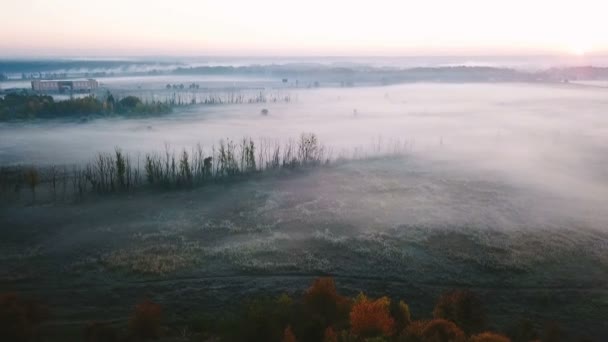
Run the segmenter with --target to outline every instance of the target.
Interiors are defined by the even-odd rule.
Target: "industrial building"
[[[93,79],[89,79],[87,80],[61,81],[51,81],[35,80],[31,81],[32,90],[36,92],[57,92],[61,93],[70,92],[68,93],[77,92],[90,92],[96,90],[99,86],[97,81]]]

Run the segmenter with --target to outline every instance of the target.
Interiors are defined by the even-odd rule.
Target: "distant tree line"
[[[72,98],[67,100],[55,101],[52,96],[44,95],[37,95],[25,93],[10,93],[0,99],[0,121],[46,118],[72,118],[90,115],[113,115],[111,114],[128,115],[164,114],[171,112],[171,107],[168,103],[154,102],[143,102],[140,98],[133,96],[129,96],[119,99],[115,99],[113,95],[108,93],[104,99],[99,99],[94,96],[90,96],[79,98]]]

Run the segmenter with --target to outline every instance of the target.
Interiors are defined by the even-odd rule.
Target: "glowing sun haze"
[[[376,0],[372,1],[342,0],[219,0],[215,1],[179,0],[167,1],[125,0],[84,1],[80,0],[4,0],[0,6],[0,56],[23,55],[117,55],[325,55],[522,54],[552,53],[569,54],[608,52],[608,26],[605,21],[608,5],[602,0],[511,0],[507,1],[483,0]]]

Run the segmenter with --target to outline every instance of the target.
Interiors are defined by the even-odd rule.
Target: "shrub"
[[[317,278],[303,296],[302,305],[301,319],[299,320],[302,325],[299,334],[303,340],[318,341],[322,339],[324,331],[328,326],[343,328],[348,325],[348,317],[350,309],[350,300],[338,294],[333,278],[325,278]]]
[[[131,333],[135,336],[143,339],[156,338],[160,336],[161,328],[162,309],[160,305],[148,300],[146,300],[136,306],[129,325]]]
[[[5,341],[11,341],[18,342],[31,340],[36,334],[36,330],[39,324],[48,318],[48,310],[44,306],[37,302],[30,300],[24,300],[14,293],[0,294],[0,340]]]
[[[481,331],[485,323],[485,314],[480,301],[473,292],[466,290],[456,290],[442,295],[439,299],[434,309],[433,314],[434,318],[439,319],[444,319],[449,320],[455,323],[460,327],[468,334],[470,334]]]
[[[367,298],[361,298],[360,300],[356,301],[351,310],[350,315],[351,332],[355,335],[363,337],[385,336],[389,336],[393,334],[395,323],[390,314],[390,299],[383,297],[376,300],[371,300]]]
[[[484,333],[477,334],[471,337],[469,341],[470,342],[510,342],[511,340],[507,337],[496,333],[490,332],[482,332]]]
[[[390,311],[391,315],[395,321],[395,331],[399,332],[403,331],[411,322],[411,315],[409,307],[405,302],[401,300],[402,301],[396,302],[397,301],[391,302]]]
[[[425,342],[465,342],[465,334],[457,325],[450,321],[442,319],[435,319],[428,322],[424,328],[422,332],[422,340]]]
[[[142,102],[138,97],[132,96],[128,96],[118,101],[119,105],[127,109],[132,109],[136,107],[137,106],[142,104]]]
[[[403,332],[401,336],[403,341],[408,342],[419,342],[423,341],[423,333],[429,321],[419,320],[418,321],[414,321],[409,324]]]
[[[285,328],[292,321],[293,301],[288,295],[284,294],[275,299],[273,298],[262,298],[253,300],[246,306],[244,314],[238,323],[238,331],[231,334],[235,336],[234,340],[243,341],[281,341]]]
[[[314,314],[318,314],[324,316],[330,320],[335,320],[349,311],[349,307],[348,299],[338,294],[333,278],[327,277],[315,279],[312,285],[306,292],[303,299],[305,304]]]

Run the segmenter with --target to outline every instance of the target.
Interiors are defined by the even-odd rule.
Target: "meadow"
[[[487,330],[520,341],[515,334],[521,321],[543,341],[546,327],[559,326],[561,340],[600,339],[607,335],[608,215],[604,209],[608,194],[606,88],[561,84],[418,84],[383,87],[289,89],[290,101],[187,105],[162,116],[97,118],[83,122],[50,119],[0,123],[0,241],[1,253],[0,292],[18,292],[20,297],[44,300],[53,313],[39,328],[57,340],[82,340],[84,327],[94,321],[103,322],[89,331],[109,327],[126,336],[136,303],[156,313],[159,304],[163,311],[162,340],[214,339],[236,328],[213,329],[241,314],[251,318],[237,325],[266,334],[268,340],[284,340],[288,326],[297,340],[314,341],[330,324],[310,330],[300,324],[307,319],[275,322],[257,319],[271,315],[267,305],[247,313],[247,302],[268,298],[273,303],[283,293],[293,300],[298,315],[315,278],[332,276],[336,290],[350,302],[347,312],[332,329],[341,339],[362,337],[394,340],[406,336],[405,330],[357,330],[350,320],[354,302],[382,316],[388,306],[381,298],[388,295],[392,306],[407,302],[413,321],[440,319],[433,309],[441,295],[456,290],[472,291],[484,306]],[[383,322],[397,322],[395,310]]]

